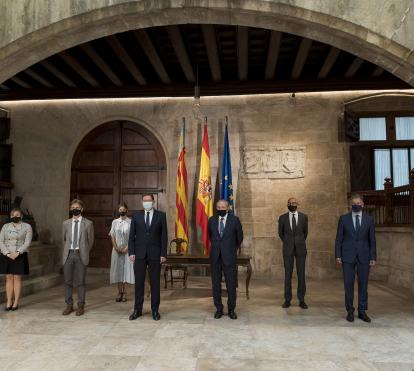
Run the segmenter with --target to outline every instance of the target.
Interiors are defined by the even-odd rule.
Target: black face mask
[[[81,215],[82,211],[79,209],[72,209],[71,208],[70,213],[72,216],[77,216]]]
[[[221,217],[225,217],[227,213],[227,210],[218,210],[217,212],[220,218]]]
[[[358,212],[362,211],[362,206],[360,205],[352,205],[352,211],[356,213],[360,213]]]
[[[294,212],[297,210],[297,206],[292,205],[288,205],[288,207],[289,211]]]
[[[126,212],[122,211],[124,212],[119,212],[120,217],[121,216],[123,216],[127,215],[127,212]]]
[[[23,219],[20,217],[11,217],[10,220],[14,223],[18,223]]]

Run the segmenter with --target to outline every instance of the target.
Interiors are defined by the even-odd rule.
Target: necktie
[[[355,217],[356,217],[355,228],[357,233],[359,231],[361,226],[360,221],[360,215],[357,214]]]
[[[295,214],[292,214],[292,231],[295,232],[296,230],[297,225],[296,221],[296,217]]]
[[[219,232],[221,238],[222,237],[224,232],[224,218],[220,218],[219,228]]]
[[[145,221],[146,229],[149,230],[150,228],[150,216],[149,214],[151,213],[147,212],[146,211],[146,216]]]
[[[77,249],[79,246],[78,236],[79,232],[78,227],[79,222],[80,221],[76,220],[73,222],[75,223],[74,227],[73,244],[73,249]]]

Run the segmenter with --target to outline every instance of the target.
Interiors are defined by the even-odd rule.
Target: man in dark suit
[[[147,266],[148,267],[151,291],[151,304],[152,316],[155,321],[160,319],[159,309],[160,301],[160,280],[161,264],[166,262],[168,238],[166,214],[160,211],[154,210],[154,196],[151,194],[143,195],[143,206],[144,210],[135,213],[131,221],[128,249],[129,259],[134,262],[135,286],[135,305],[134,310],[129,319],[134,320],[143,315],[142,311],[144,299],[144,286]]]
[[[243,241],[243,231],[239,218],[229,213],[229,203],[225,200],[219,200],[216,205],[218,215],[210,217],[208,224],[208,233],[211,244],[210,255],[211,273],[214,303],[216,310],[214,317],[219,320],[223,315],[223,307],[221,293],[221,288],[222,272],[224,272],[228,297],[228,316],[232,319],[238,319],[235,311],[236,303],[237,269],[236,261],[237,257],[237,252]]]
[[[290,307],[292,298],[292,289],[291,285],[294,262],[296,259],[296,269],[298,281],[297,294],[300,307],[306,310],[308,307],[304,300],[306,291],[305,274],[305,267],[307,251],[306,246],[306,241],[308,233],[308,219],[307,215],[297,211],[298,203],[297,198],[289,198],[287,204],[289,212],[284,214],[279,217],[278,228],[278,233],[280,238],[283,242],[283,256],[285,272],[285,287],[284,291],[285,301],[282,306],[284,309]]]
[[[358,194],[353,194],[350,198],[351,207],[352,211],[346,214],[341,216],[339,220],[335,246],[335,254],[337,263],[342,265],[343,269],[345,296],[345,306],[347,311],[347,315],[346,319],[350,322],[354,322],[354,305],[353,307],[355,274],[357,271],[358,279],[358,317],[365,322],[372,322],[366,313],[368,306],[368,281],[370,266],[376,265],[376,250],[375,227],[373,218],[363,212],[363,197]]]

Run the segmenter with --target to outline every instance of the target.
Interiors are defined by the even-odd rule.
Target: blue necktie
[[[146,217],[145,221],[146,229],[149,230],[150,228],[150,216],[149,214],[151,213],[147,212],[146,213]]]
[[[222,237],[224,232],[224,218],[220,218],[219,231],[220,237]]]
[[[356,217],[356,224],[355,222],[356,226],[356,232],[358,232],[359,231],[361,226],[360,221],[360,216],[358,214],[354,217]]]

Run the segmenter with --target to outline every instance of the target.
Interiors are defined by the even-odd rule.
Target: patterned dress
[[[135,282],[133,264],[128,257],[128,253],[124,254],[120,254],[114,249],[112,249],[111,265],[110,274],[110,283],[125,283],[134,284]],[[123,248],[128,246],[129,232],[130,231],[131,219],[129,218],[124,219],[120,218],[113,220],[112,225],[109,236],[115,238],[116,244],[118,248]]]

